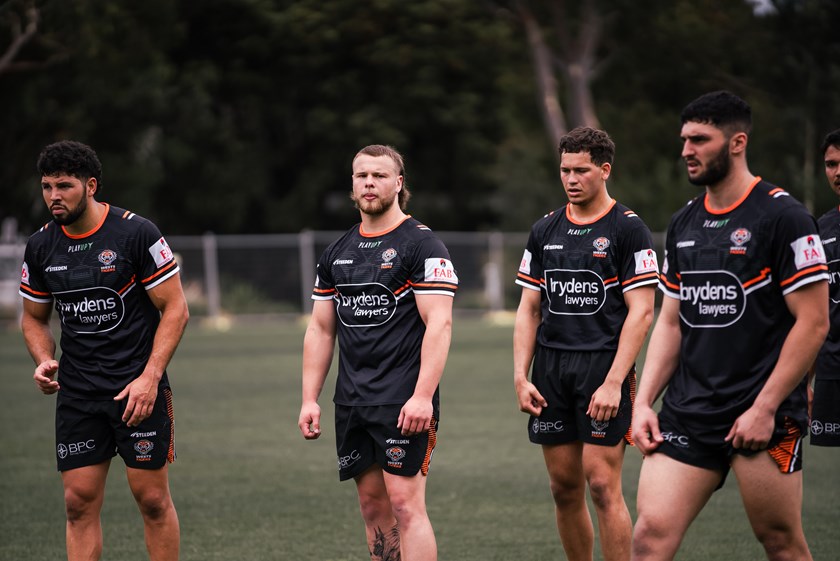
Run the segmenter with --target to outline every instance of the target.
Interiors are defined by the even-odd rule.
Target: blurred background
[[[41,198],[35,161],[44,144],[69,137],[94,146],[104,165],[101,199],[154,220],[181,258],[192,310],[215,317],[230,313],[306,312],[315,257],[335,235],[359,221],[349,200],[351,159],[359,148],[370,143],[392,144],[406,156],[407,181],[414,194],[409,211],[437,232],[451,248],[463,285],[457,305],[467,309],[500,310],[514,308],[518,292],[512,282],[528,229],[537,218],[565,203],[555,149],[558,137],[579,124],[604,128],[618,144],[610,194],[639,213],[654,232],[663,232],[672,213],[699,191],[688,183],[680,160],[679,112],[686,103],[709,90],[728,89],[746,98],[755,113],[748,158],[753,172],[793,193],[818,216],[838,202],[825,183],[819,146],[824,134],[840,126],[840,2],[825,0],[143,0],[5,0],[0,5],[0,314],[14,317],[23,242],[49,218]]]

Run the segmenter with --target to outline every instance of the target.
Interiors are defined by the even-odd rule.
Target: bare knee
[[[763,547],[769,561],[790,561],[806,557],[805,553],[808,549],[803,536],[797,536],[794,532],[783,529],[768,529],[756,532],[756,536]]]
[[[379,495],[359,494],[359,502],[362,519],[368,524],[372,524],[379,523],[382,519],[386,519],[392,516],[390,503],[386,495]]]
[[[643,559],[661,549],[661,544],[668,539],[668,531],[666,526],[652,519],[644,517],[640,517],[634,526],[632,542],[632,549],[634,554],[634,558],[638,557]]]
[[[556,506],[562,508],[579,504],[585,499],[584,494],[584,485],[583,481],[578,481],[560,477],[551,477],[550,484],[550,490]]]
[[[158,520],[164,518],[169,511],[173,507],[171,498],[165,490],[155,489],[143,491],[143,493],[135,497],[138,507],[143,517],[148,520]]]
[[[406,528],[410,526],[414,520],[427,517],[424,502],[397,495],[391,497],[391,509],[394,517],[401,528]]]
[[[67,488],[64,493],[65,507],[67,521],[71,523],[77,522],[89,517],[99,517],[99,512],[100,498],[96,493],[83,491],[71,488]]]
[[[620,491],[620,487],[606,477],[597,476],[599,477],[592,477],[589,481],[589,487],[590,493],[594,506],[599,510],[606,510],[624,501]]]

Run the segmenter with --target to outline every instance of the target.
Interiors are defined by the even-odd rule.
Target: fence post
[[[504,237],[502,233],[498,231],[493,231],[488,234],[488,261],[485,266],[485,296],[489,307],[491,311],[500,311],[504,309],[504,295],[502,279],[503,261],[504,253],[503,249],[504,243]]]
[[[209,318],[214,320],[219,318],[221,313],[221,301],[218,262],[218,253],[216,236],[211,232],[206,232],[202,237],[203,260],[204,264],[205,287],[208,307],[207,311]]]
[[[298,239],[299,243],[300,275],[301,281],[301,306],[303,314],[310,314],[312,309],[312,304],[311,295],[315,280],[314,273],[316,265],[314,233],[310,230],[304,230],[299,233]]]

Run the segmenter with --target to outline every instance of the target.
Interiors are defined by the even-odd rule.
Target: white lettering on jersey
[[[150,247],[148,249],[150,253],[153,257],[156,265],[159,268],[171,261],[174,257],[172,251],[163,237],[162,237]]]
[[[523,256],[519,267],[519,271],[525,274],[531,275],[531,266],[532,254],[526,249],[523,254]]]
[[[24,284],[29,285],[29,278],[30,278],[28,266],[26,262],[23,262],[21,274],[21,282]]]
[[[425,261],[425,271],[424,280],[432,282],[447,282],[457,284],[458,280],[455,270],[450,260],[443,258],[427,258]]]
[[[635,273],[640,274],[654,272],[658,272],[658,266],[656,254],[652,249],[644,249],[634,253],[635,263]]]
[[[667,274],[669,269],[668,254],[667,250],[666,248],[664,255],[664,260],[663,264],[662,271],[663,274]]]
[[[815,234],[799,238],[790,244],[795,256],[795,265],[797,270],[819,264],[825,264],[826,260],[824,250],[819,235]]]

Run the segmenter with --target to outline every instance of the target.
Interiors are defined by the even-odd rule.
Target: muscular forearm
[[[156,331],[151,352],[143,373],[146,376],[152,376],[155,380],[159,380],[171,360],[184,333],[189,317],[185,301],[183,305],[171,304],[163,311],[160,322]]]
[[[605,380],[620,383],[624,380],[638,356],[652,322],[653,312],[652,305],[650,309],[630,311],[622,327],[615,357]]]
[[[679,358],[679,352],[681,337],[679,323],[664,321],[660,315],[660,319],[656,324],[652,333],[645,359],[645,365],[639,386],[636,400],[637,404],[651,407],[656,400],[661,394],[676,370]]]
[[[536,346],[536,340],[538,328],[541,320],[539,309],[533,310],[520,306],[516,315],[513,339],[513,353],[514,381],[527,381]]]
[[[415,388],[414,395],[426,399],[431,399],[441,380],[447,359],[451,341],[451,319],[446,318],[427,325],[421,348],[420,370]]]
[[[56,343],[52,333],[48,322],[38,320],[30,316],[24,315],[21,321],[22,330],[27,348],[36,365],[48,360],[55,359]]]

